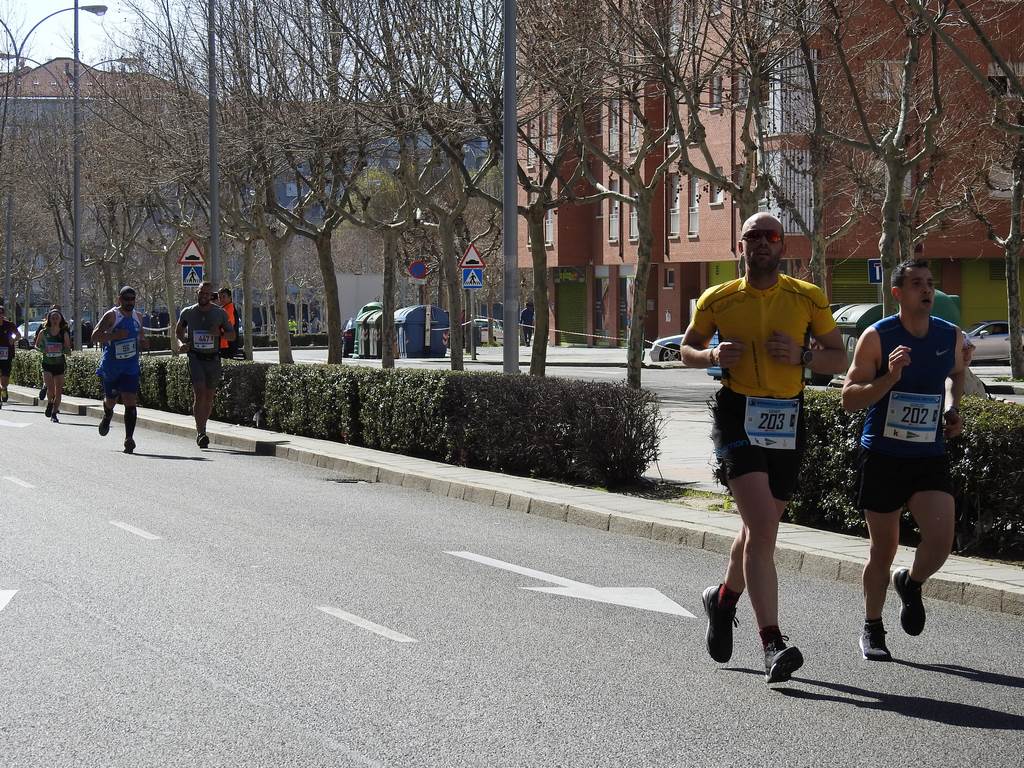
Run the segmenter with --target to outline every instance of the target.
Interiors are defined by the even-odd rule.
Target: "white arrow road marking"
[[[413,638],[395,631],[356,615],[337,608],[326,606],[317,606],[317,609],[323,612],[394,641],[402,643],[414,643],[419,641]]]
[[[0,590],[0,611],[2,611],[10,601],[13,597],[16,594],[17,590]]]
[[[3,480],[6,480],[14,484],[27,489],[33,489],[36,487],[29,483],[12,476],[4,476]]]
[[[160,537],[138,528],[120,521],[112,520],[111,519],[110,524],[148,540],[159,540]]]
[[[469,552],[448,551],[448,554],[539,580],[561,585],[557,587],[520,587],[525,590],[543,592],[556,595],[625,606],[645,610],[692,618],[697,618],[691,613],[654,588],[599,587],[498,560]]]
[[[4,427],[23,428],[31,425],[27,422],[14,422],[0,419],[0,426]]]

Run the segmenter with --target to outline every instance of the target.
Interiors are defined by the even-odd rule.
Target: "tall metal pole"
[[[220,235],[219,216],[219,180],[217,130],[217,81],[215,25],[215,0],[208,0],[208,47],[209,51],[208,74],[208,93],[209,162],[210,228],[211,234],[209,247],[210,265],[209,279],[217,290],[220,285],[219,240]]]
[[[72,294],[71,300],[72,308],[72,333],[73,349],[81,350],[80,288],[81,236],[80,164],[79,67],[79,1],[75,0],[74,7],[74,46],[72,91],[73,99],[73,245],[74,243]],[[27,303],[31,297],[26,297]]]
[[[5,275],[3,300],[10,309],[14,318],[15,303],[12,299],[12,287],[13,249],[13,209],[14,201],[13,192],[9,189],[7,195],[5,217]]]
[[[516,0],[504,0],[504,40],[503,147],[503,188],[502,209],[504,264],[503,287],[503,322],[504,330],[503,353],[503,370],[506,374],[519,373],[519,360],[518,249],[517,170],[518,162],[516,72]]]

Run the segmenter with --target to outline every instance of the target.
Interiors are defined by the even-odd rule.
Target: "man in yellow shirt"
[[[722,388],[714,395],[712,436],[718,459],[744,524],[733,544],[723,584],[706,588],[702,597],[709,620],[706,637],[708,652],[720,664],[730,660],[732,651],[732,630],[738,598],[747,587],[764,649],[767,682],[786,681],[804,662],[798,647],[787,645],[778,625],[778,585],[774,554],[779,522],[796,486],[803,449],[802,393],[805,367],[817,373],[837,373],[846,369],[846,353],[823,291],[815,285],[780,274],[780,264],[786,248],[782,223],[769,213],[758,213],[744,221],[738,248],[747,258],[746,276],[709,289],[698,300],[695,313],[682,341],[681,358],[688,367],[705,368],[718,364],[723,369]],[[721,343],[709,350],[708,343],[717,329]],[[811,337],[820,348],[809,347]]]

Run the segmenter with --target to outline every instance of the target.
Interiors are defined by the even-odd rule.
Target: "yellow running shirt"
[[[741,341],[745,346],[741,360],[723,375],[723,384],[739,394],[760,397],[793,398],[803,389],[803,368],[799,365],[790,365],[778,362],[768,355],[766,342],[774,330],[786,334],[802,345],[806,345],[808,332],[814,336],[824,335],[836,327],[824,292],[816,285],[781,274],[775,285],[765,290],[753,288],[742,278],[709,288],[698,300],[691,324],[701,335],[710,338],[717,328],[721,341]]]

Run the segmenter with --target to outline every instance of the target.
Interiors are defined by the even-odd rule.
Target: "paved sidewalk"
[[[210,421],[207,432],[212,443],[325,468],[360,480],[392,484],[494,507],[678,545],[700,548],[727,556],[740,521],[735,514],[694,509],[680,504],[654,501],[551,482],[462,467],[332,442]],[[925,586],[925,596],[997,612],[1024,616],[1024,568],[954,556]],[[780,528],[776,559],[780,567],[832,580],[859,583],[869,544],[865,539],[783,523]],[[140,408],[138,426],[191,438],[196,434],[191,416]],[[61,412],[99,417],[103,414],[98,401],[64,397]],[[38,406],[36,390],[10,386],[11,401]],[[900,546],[895,565],[911,564],[914,550]],[[120,407],[114,419],[122,419]]]

